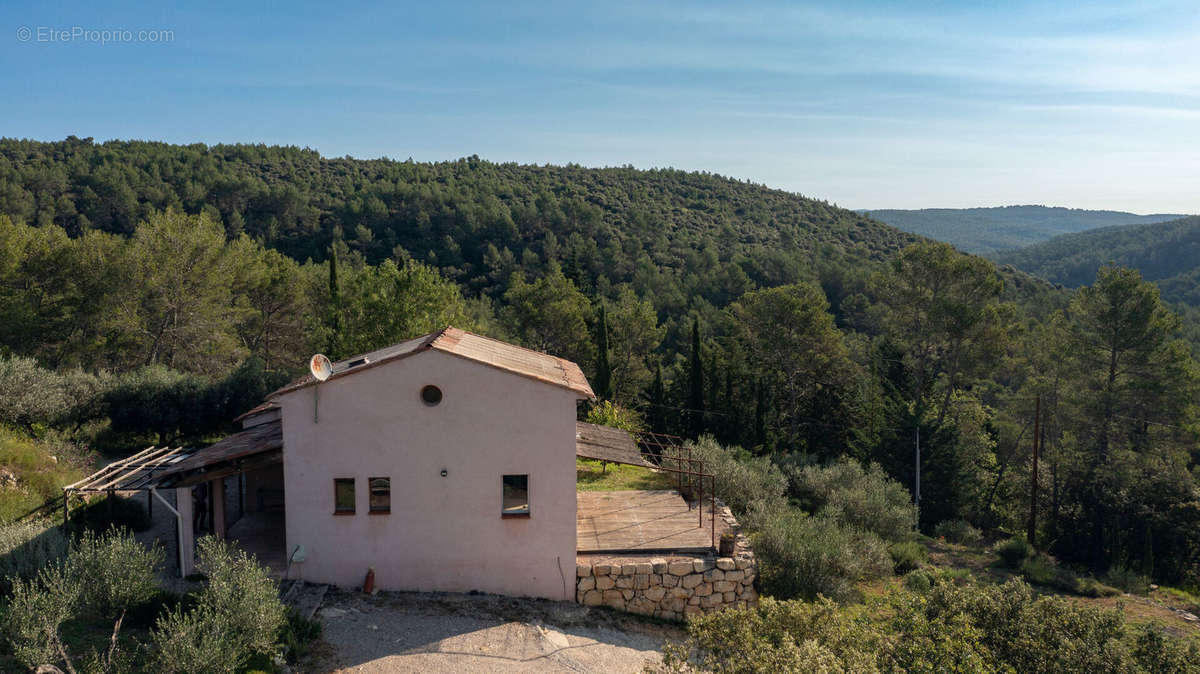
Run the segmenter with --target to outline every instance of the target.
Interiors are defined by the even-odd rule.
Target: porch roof
[[[206,448],[194,451],[191,455],[159,474],[156,480],[161,484],[180,487],[227,476],[281,462],[283,445],[281,421],[277,420],[254,426],[229,436]]]

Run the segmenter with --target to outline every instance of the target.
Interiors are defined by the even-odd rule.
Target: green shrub
[[[754,546],[759,563],[759,572],[765,592],[779,598],[801,597],[811,599],[821,595],[840,601],[853,597],[855,582],[883,577],[891,572],[892,561],[882,540],[873,533],[846,528],[827,516],[808,517],[789,508],[781,507],[770,511],[756,510],[751,516]]]
[[[29,429],[37,425],[51,425],[67,415],[72,405],[72,400],[67,396],[62,377],[52,370],[42,368],[34,359],[17,356],[8,358],[0,357],[0,423]]]
[[[767,672],[877,672],[881,663],[877,654],[882,644],[881,636],[855,614],[824,598],[815,602],[777,601],[765,596],[756,608],[725,611],[699,616],[688,623],[689,638],[686,644],[665,648],[661,671],[684,672],[700,670],[734,673]]]
[[[1128,593],[1143,595],[1148,592],[1150,581],[1146,576],[1120,564],[1114,564],[1109,568],[1104,577],[1106,583]]]
[[[998,544],[995,549],[1000,558],[1002,564],[1006,567],[1013,569],[1019,569],[1022,563],[1035,552],[1023,535],[1016,535]]]
[[[1090,608],[1068,599],[1038,596],[1030,586],[1017,578],[999,586],[962,583],[934,572],[915,571],[906,576],[906,583],[920,587],[920,592],[900,592],[875,605],[840,607],[826,599],[815,602],[762,600],[757,608],[724,611],[699,617],[688,623],[688,642],[666,648],[660,671],[772,672],[1018,672],[1036,674],[1067,672],[1200,672],[1200,654],[1195,643],[1173,638],[1157,627],[1130,627],[1119,610]]]
[[[903,579],[904,585],[908,590],[918,593],[928,592],[932,588],[934,580],[934,575],[924,569],[915,569],[905,574]]]
[[[77,613],[81,585],[68,575],[65,565],[61,562],[54,562],[44,568],[31,580],[14,579],[3,622],[3,632],[15,657],[30,670],[44,664],[62,664],[63,645],[60,627]]]
[[[589,423],[617,428],[632,432],[646,430],[645,422],[641,414],[635,410],[615,404],[608,400],[603,400],[589,409],[585,420]]]
[[[1108,597],[1120,595],[1121,591],[1118,589],[1102,583],[1093,578],[1075,578],[1073,585],[1070,589],[1060,586],[1058,587],[1082,596],[1093,597]]]
[[[148,548],[135,540],[128,531],[117,529],[98,535],[86,530],[72,545],[67,561],[68,573],[82,583],[80,599],[85,610],[96,615],[107,616],[148,601],[159,591],[156,570],[164,561],[163,549],[158,545]]]
[[[285,621],[285,609],[279,600],[277,586],[262,567],[243,552],[229,548],[224,542],[207,536],[199,544],[200,561],[198,567],[208,578],[207,584],[196,597],[196,604],[191,610],[178,607],[160,618],[152,634],[155,649],[155,671],[170,673],[192,672],[209,673],[236,671],[254,654],[273,652],[276,638]]]
[[[211,417],[212,397],[209,392],[211,382],[198,376],[175,372],[164,366],[155,364],[121,375],[104,394],[104,404],[111,422],[110,431],[118,435],[152,439],[163,442],[179,435],[187,435],[203,425],[216,429],[221,424]]]
[[[118,620],[126,610],[149,600],[156,592],[155,565],[161,561],[161,550],[145,549],[126,532],[117,531],[98,537],[87,533],[71,547],[66,559],[46,565],[33,580],[14,580],[9,605],[4,617],[4,632],[15,656],[31,669],[43,664],[65,664],[68,670],[73,671],[73,665],[68,659],[71,650],[63,640],[61,629],[64,623],[85,615]],[[115,641],[104,654],[93,653],[91,664],[108,671],[122,658]]]
[[[69,541],[60,528],[36,521],[10,523],[0,525],[0,594],[7,594],[11,588],[11,579],[30,580],[37,576],[39,571],[64,558],[69,547]]]
[[[916,520],[916,512],[907,489],[887,476],[879,466],[873,463],[865,468],[855,460],[844,457],[835,463],[824,466],[807,466],[793,471],[790,476],[790,494],[806,511],[831,517],[844,525],[872,532],[887,541],[902,540],[912,529]]]
[[[1147,672],[1200,672],[1200,642],[1194,639],[1187,641],[1170,637],[1160,626],[1149,624],[1142,624],[1136,628],[1133,640],[1132,655],[1139,665]]]
[[[1058,571],[1054,564],[1044,555],[1035,555],[1022,561],[1019,568],[1022,575],[1028,582],[1043,585],[1052,585],[1058,575]]]
[[[942,521],[934,527],[934,535],[952,543],[963,545],[979,545],[982,541],[982,532],[963,519]]]
[[[918,568],[926,561],[928,556],[926,548],[917,541],[903,541],[889,545],[888,551],[893,561],[893,568],[896,574],[903,574]]]
[[[319,621],[308,619],[289,607],[286,613],[286,621],[280,629],[276,642],[283,646],[288,662],[294,663],[309,653],[311,644],[320,638],[322,631],[322,625]]]
[[[788,478],[765,457],[754,458],[737,448],[722,446],[710,436],[705,436],[692,443],[693,458],[703,460],[705,471],[714,474],[717,495],[738,517],[749,512],[752,503],[760,503],[771,510],[784,504]]]
[[[176,437],[197,437],[229,426],[232,418],[259,403],[267,394],[288,381],[285,373],[267,373],[261,360],[251,357],[223,379],[213,379],[174,371],[159,365],[144,367],[113,379],[103,391],[103,406],[109,416],[111,433],[130,442],[140,439],[153,439],[163,444]]]
[[[145,506],[141,500],[113,495],[92,499],[83,507],[72,512],[72,521],[90,531],[101,532],[115,528],[122,528],[137,532],[145,531],[151,527],[153,523]]]
[[[1127,671],[1133,668],[1125,641],[1124,619],[1120,612],[1082,606],[1073,601],[1056,597],[1039,597],[1028,584],[1017,578],[998,586],[979,585],[957,586],[943,582],[936,583],[933,589],[914,609],[919,618],[936,625],[950,625],[967,622],[976,630],[979,645],[986,650],[986,659],[999,669],[1006,665],[1019,672],[1072,672]],[[903,634],[900,641],[912,641],[911,636]]]
[[[942,583],[963,586],[971,583],[975,580],[968,569],[954,568],[933,568],[927,567],[914,570],[906,574],[903,579],[905,588],[918,594],[928,592],[935,584]]]
[[[964,585],[969,584],[974,581],[974,578],[969,570],[964,568],[939,568],[933,570],[934,578],[950,584]]]
[[[253,654],[244,651],[236,640],[232,640],[228,630],[221,625],[217,617],[199,610],[187,611],[176,609],[159,618],[152,634],[156,650],[154,663],[155,671],[182,674],[186,672],[206,673],[231,672],[237,671]]]

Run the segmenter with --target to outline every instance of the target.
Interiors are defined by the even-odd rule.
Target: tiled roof
[[[580,367],[571,361],[451,327],[369,353],[355,356],[333,363],[331,379],[347,376],[374,366],[430,350],[439,351],[573,391],[586,398],[595,397]],[[316,381],[310,374],[274,392],[271,397],[314,385]]]

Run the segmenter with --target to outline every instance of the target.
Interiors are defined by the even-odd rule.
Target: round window
[[[443,395],[441,389],[432,385],[425,385],[421,391],[421,398],[424,403],[429,406],[434,406],[440,403],[442,400]]]

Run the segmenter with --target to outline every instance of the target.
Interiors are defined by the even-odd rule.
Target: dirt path
[[[678,627],[639,620],[635,617],[567,603],[483,595],[382,592],[372,596],[331,590],[318,614],[323,626],[324,652],[298,669],[307,672],[598,672],[638,672],[659,658],[659,649],[665,640],[681,640],[685,634]]]

